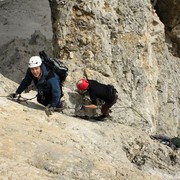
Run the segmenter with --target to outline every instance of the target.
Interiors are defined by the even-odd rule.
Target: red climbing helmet
[[[87,89],[89,85],[89,83],[87,79],[80,79],[76,84],[77,88],[82,91],[88,90]]]

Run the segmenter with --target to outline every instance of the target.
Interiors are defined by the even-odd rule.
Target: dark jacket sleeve
[[[91,90],[90,89],[89,94],[92,104],[97,105],[97,98],[93,90]]]
[[[33,79],[33,76],[29,68],[26,73],[26,75],[20,84],[16,91],[17,94],[21,94],[31,83]]]
[[[60,102],[61,94],[62,92],[61,91],[60,84],[60,80],[56,77],[54,77],[50,79],[49,78],[48,83],[51,89],[51,96],[52,94],[51,105],[52,107],[56,107]]]

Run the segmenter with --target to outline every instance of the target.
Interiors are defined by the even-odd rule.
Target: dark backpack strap
[[[55,76],[53,71],[51,70],[50,69],[45,79],[46,81]]]

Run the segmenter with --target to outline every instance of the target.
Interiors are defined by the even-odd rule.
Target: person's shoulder
[[[90,79],[88,79],[89,83],[91,84],[95,84],[100,83],[98,81]]]
[[[34,77],[29,67],[26,72],[26,76],[31,77],[33,80]]]
[[[109,86],[101,82],[94,80],[92,80],[92,83],[90,84],[92,84],[97,87],[97,86],[103,88],[105,88]]]
[[[43,72],[48,72],[48,68],[46,67],[44,63],[42,63],[41,68]]]
[[[31,69],[29,68],[27,68],[26,73],[28,74],[32,74],[31,71]]]

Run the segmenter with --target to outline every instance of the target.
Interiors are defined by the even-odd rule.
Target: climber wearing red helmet
[[[94,80],[80,79],[76,84],[77,88],[82,92],[86,92],[89,94],[92,104],[88,105],[83,105],[82,108],[88,108],[95,109],[99,106],[97,106],[98,102],[98,99],[103,100],[105,103],[102,105],[101,110],[102,115],[100,116],[105,118],[105,117],[109,116],[109,111],[112,106],[116,103],[118,97],[117,92],[117,90],[112,85],[108,85],[102,84]]]
[[[76,84],[76,85],[78,89],[78,90],[83,91],[87,90],[87,89],[89,85],[89,81],[85,79],[83,79],[79,80]]]

